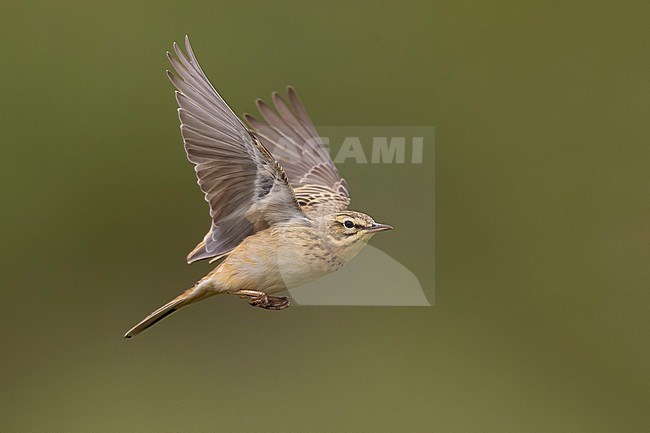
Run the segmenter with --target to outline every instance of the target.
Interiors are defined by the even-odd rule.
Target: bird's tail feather
[[[153,312],[132,328],[123,336],[126,338],[130,338],[142,332],[179,309],[183,307],[206,297],[206,293],[197,293],[196,286],[189,289],[185,292]]]

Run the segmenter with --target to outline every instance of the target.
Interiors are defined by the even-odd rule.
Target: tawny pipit
[[[275,92],[272,97],[277,113],[258,99],[257,106],[265,122],[246,115],[250,129],[238,118],[212,86],[200,67],[186,36],[185,41],[186,54],[174,43],[175,58],[168,52],[168,57],[178,76],[167,72],[175,88],[182,135],[188,159],[195,165],[199,185],[210,207],[211,227],[206,236],[188,256],[188,263],[204,259],[224,259],[215,269],[182,294],[152,313],[125,334],[127,338],[134,336],[180,308],[214,295],[231,294],[248,300],[251,305],[277,311],[290,306],[287,297],[269,296],[335,271],[356,256],[373,234],[393,227],[376,223],[369,215],[347,210],[350,200],[347,183],[340,176],[306,111],[292,88],[288,88],[288,103]]]

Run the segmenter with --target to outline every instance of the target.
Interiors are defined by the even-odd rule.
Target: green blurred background
[[[109,2],[0,2],[2,149],[0,195],[3,204],[0,285],[3,296],[0,369],[0,432],[425,432],[647,432],[649,391],[649,156],[647,124],[649,95],[648,11],[643,2],[433,2],[405,3]],[[432,308],[296,307],[278,314],[251,308],[236,299],[214,299],[194,306],[130,341],[121,336],[134,322],[212,269],[209,264],[186,265],[183,258],[208,228],[207,210],[183,153],[164,51],[189,32],[204,69],[237,112],[254,111],[254,99],[293,83],[318,125],[430,125],[436,127],[436,298]],[[432,191],[423,187],[432,176],[433,154],[426,152],[423,166],[342,166],[353,193],[353,206],[399,228],[372,241],[417,274],[433,302]]]

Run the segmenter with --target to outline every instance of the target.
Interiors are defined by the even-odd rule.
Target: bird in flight
[[[240,120],[213,87],[199,65],[186,35],[185,52],[174,42],[175,57],[168,51],[167,56],[176,74],[166,71],[175,89],[181,132],[188,159],[194,165],[199,185],[210,208],[211,226],[204,238],[187,257],[188,263],[205,259],[212,261],[223,259],[218,266],[190,288],[146,317],[125,334],[126,339],[136,335],[183,307],[215,295],[225,294],[238,296],[254,306],[270,310],[280,310],[289,307],[289,298],[273,295],[335,271],[354,258],[373,235],[393,227],[377,223],[368,215],[347,209],[350,202],[348,185],[340,175],[305,109],[292,88],[288,87],[286,101],[277,92],[272,95],[275,111],[259,99],[257,105],[263,121],[245,114],[247,125]]]

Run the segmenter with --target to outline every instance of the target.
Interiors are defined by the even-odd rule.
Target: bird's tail
[[[126,338],[130,338],[142,332],[179,309],[185,306],[205,298],[212,294],[198,289],[199,284],[196,285],[150,314],[127,332],[124,336]]]

